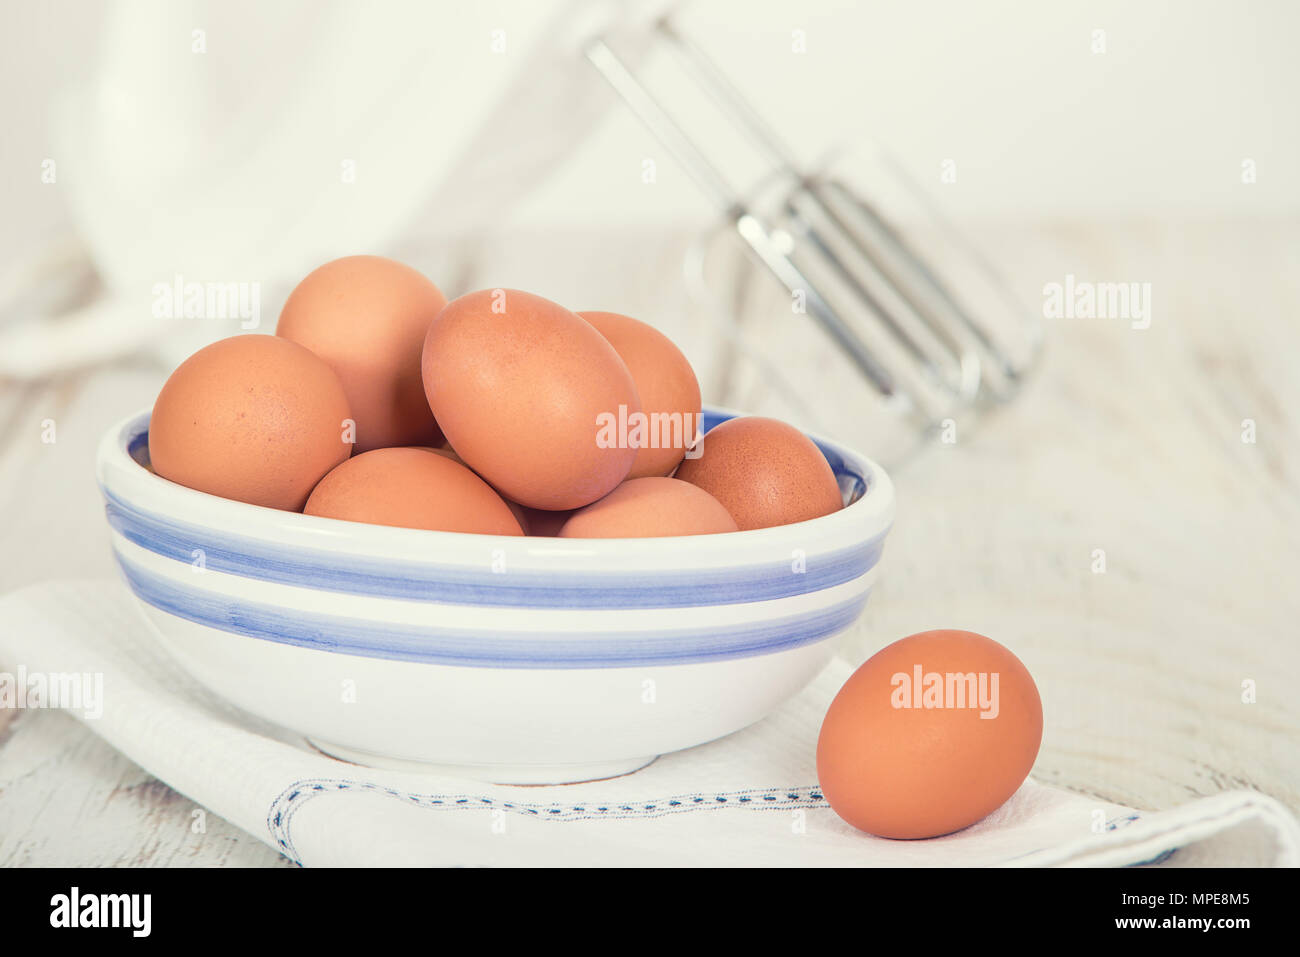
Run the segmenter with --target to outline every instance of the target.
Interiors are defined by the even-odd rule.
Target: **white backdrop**
[[[683,5],[683,26],[725,67],[804,156],[812,157],[851,133],[867,130],[901,153],[920,177],[932,177],[953,213],[994,217],[1267,213],[1300,211],[1299,59],[1290,48],[1300,27],[1300,4],[1276,0],[1173,2],[1061,2],[929,0],[906,4],[820,0],[701,0]],[[61,189],[41,182],[42,163],[77,140],[79,119],[59,121],[56,105],[89,82],[95,108],[111,111],[122,91],[95,81],[104,41],[124,42],[119,23],[138,24],[151,7],[164,28],[149,37],[132,24],[140,82],[153,65],[161,76],[175,76],[176,57],[190,57],[190,26],[207,29],[206,69],[218,78],[165,125],[121,123],[115,134],[165,172],[168,150],[216,156],[232,147],[218,123],[233,102],[293,97],[321,123],[351,109],[349,79],[387,68],[408,49],[426,50],[432,77],[452,49],[481,46],[479,66],[440,84],[446,95],[417,93],[426,110],[407,109],[412,127],[446,130],[445,144],[459,143],[483,124],[485,73],[503,61],[488,59],[493,28],[506,31],[505,59],[526,57],[544,33],[544,22],[570,7],[561,0],[464,4],[339,3],[32,3],[4,0],[0,47],[5,148],[0,154],[0,265],[67,223],[78,169],[63,163]],[[563,158],[561,170],[508,215],[520,225],[540,226],[678,222],[710,213],[701,196],[627,112],[617,108]],[[321,25],[334,17],[381,25],[352,34],[357,46],[311,57],[310,46],[324,42]],[[415,184],[389,175],[360,206],[415,200]],[[359,142],[339,149],[361,154],[358,185],[375,172],[378,147]],[[242,172],[253,206],[270,176],[253,163]],[[646,158],[658,159],[655,189],[641,183]],[[340,215],[338,241],[357,234],[356,223]],[[1254,160],[1258,182],[1242,184],[1242,161]],[[442,159],[428,139],[415,139],[434,165]],[[957,181],[939,184],[940,170],[949,159]],[[437,228],[427,212],[418,226]]]

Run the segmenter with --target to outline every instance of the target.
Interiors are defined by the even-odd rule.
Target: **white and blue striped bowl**
[[[199,682],[246,711],[303,735],[328,754],[375,767],[421,766],[502,783],[555,783],[591,779],[633,771],[658,755],[713,740],[759,720],[810,682],[834,652],[831,639],[853,623],[865,606],[895,506],[891,482],[878,465],[829,441],[817,440],[838,477],[848,506],[832,515],[784,527],[693,537],[588,540],[489,536],[372,526],[264,508],[212,496],[169,482],[148,470],[147,409],[109,430],[98,449],[97,471],[119,567],[166,647]],[[706,429],[733,415],[706,409]]]

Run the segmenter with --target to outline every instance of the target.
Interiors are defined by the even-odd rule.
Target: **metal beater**
[[[1011,297],[979,251],[944,224],[931,203],[927,211],[965,258],[1005,295],[1000,323],[980,318],[878,208],[835,176],[802,169],[787,146],[715,64],[665,16],[651,27],[652,40],[668,46],[692,82],[751,143],[770,172],[758,190],[743,196],[695,138],[691,138],[611,45],[612,37],[596,37],[585,44],[584,54],[644,124],[704,190],[725,217],[726,228],[741,239],[750,255],[775,276],[825,331],[871,387],[892,406],[928,432],[960,412],[981,403],[1003,401],[1014,395],[1040,350],[1040,328]],[[897,167],[893,173],[921,197],[923,193]]]

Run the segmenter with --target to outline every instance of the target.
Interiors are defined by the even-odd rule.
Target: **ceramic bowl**
[[[833,655],[833,638],[857,620],[868,597],[894,511],[893,485],[880,467],[842,446],[814,437],[838,477],[847,507],[832,515],[784,527],[693,537],[588,540],[475,535],[366,525],[269,509],[216,497],[172,483],[148,470],[147,409],[109,429],[98,450],[97,468],[115,555],[128,584],[165,647],[193,677],[231,704],[301,735],[327,754],[364,765],[426,769],[500,783],[556,783],[629,773],[660,755],[716,739],[756,722],[808,684]],[[708,408],[705,429],[733,415]]]

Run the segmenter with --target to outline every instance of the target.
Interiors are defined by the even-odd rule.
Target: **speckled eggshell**
[[[957,630],[937,630],[912,635],[882,649],[853,674],[834,699],[824,719],[817,748],[817,772],[822,791],[831,806],[848,824],[877,836],[899,839],[919,839],[947,835],[977,822],[1004,804],[1026,779],[1038,754],[1043,728],[1042,704],[1035,684],[1022,662],[1003,645],[976,633]],[[974,694],[948,683],[947,675],[971,677],[976,682]]]
[[[627,480],[602,499],[576,511],[562,527],[559,538],[632,538],[710,534],[738,531],[736,523],[724,507],[708,493],[689,483],[666,477],[645,477]]]
[[[457,453],[449,445],[436,448],[431,448],[425,447],[429,451],[447,458],[461,465],[466,465]]]
[[[699,458],[685,457],[674,477],[703,488],[724,505],[742,530],[779,526],[816,518],[839,510],[843,503],[838,483],[825,457],[812,441],[792,426],[771,418],[748,416],[727,420],[714,427],[703,437]]]
[[[356,420],[356,452],[383,447],[411,445],[437,445],[441,436],[424,395],[420,365],[421,350],[428,327],[447,300],[437,286],[421,273],[405,264],[377,256],[359,255],[337,259],[320,266],[301,281],[288,298],[279,317],[276,334],[303,345],[325,360],[339,374]]]
[[[303,509],[307,514],[364,523],[441,531],[521,536],[523,530],[505,502],[472,471],[448,457],[431,450],[411,447],[381,449],[359,454],[331,471],[315,488]]]
[[[584,311],[577,314],[593,325],[614,347],[633,375],[647,422],[646,445],[638,450],[628,477],[669,476],[682,460],[684,453],[695,441],[701,410],[701,393],[697,378],[687,358],[668,337],[644,322],[617,313]]]
[[[494,289],[467,294],[450,302],[431,323],[423,349],[423,380],[428,402],[451,446],[470,467],[506,497],[527,507],[560,510],[581,507],[607,494],[627,476],[637,449],[617,440],[601,442],[600,418],[641,409],[633,377],[614,348],[589,323],[554,302],[520,290]]]
[[[345,423],[352,416],[347,397],[337,375],[321,358],[297,343],[270,335],[241,335],[209,344],[184,361],[166,381],[155,402],[149,427],[149,452],[154,472],[172,482],[225,498],[283,510],[300,511],[316,483],[329,471],[348,458],[352,450]]]
[[[553,535],[553,532],[533,531],[533,522],[537,521],[541,528],[550,528],[551,524],[546,517],[554,514],[562,514],[567,516],[568,512],[560,513],[551,513],[540,510],[530,509],[502,496],[506,504],[519,523],[524,535]],[[431,450],[469,468],[454,449],[448,445]],[[557,531],[559,525],[554,525]]]

